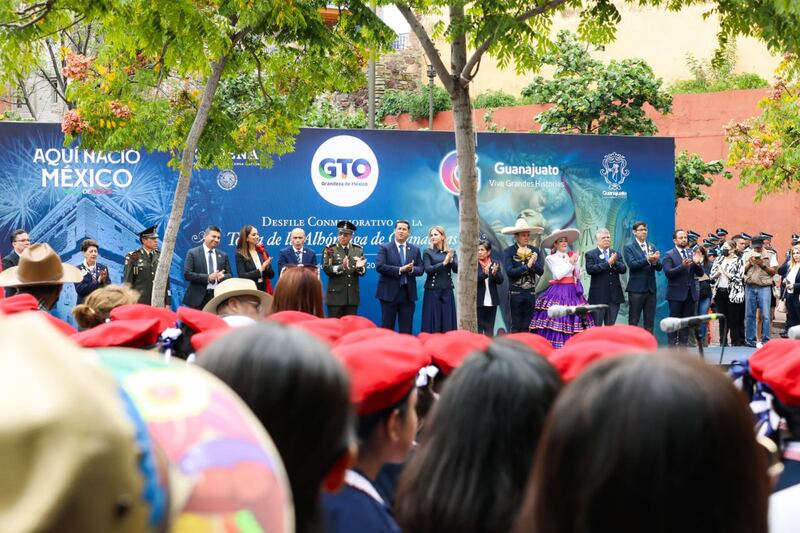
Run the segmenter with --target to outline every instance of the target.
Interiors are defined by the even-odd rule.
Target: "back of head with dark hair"
[[[766,533],[769,485],[766,458],[756,443],[751,413],[744,398],[723,373],[699,360],[670,352],[609,359],[594,366],[567,387],[558,399],[545,428],[517,530],[556,533],[606,532],[630,533],[646,531],[652,533]]]
[[[420,446],[401,477],[395,509],[398,522],[405,532],[507,532],[512,525],[522,498],[527,477],[545,418],[561,386],[561,381],[555,369],[543,358],[517,342],[497,340],[486,351],[473,354],[449,377],[431,415],[425,443]]]
[[[272,313],[288,310],[302,311],[323,318],[324,316],[322,285],[317,275],[309,269],[301,267],[293,267],[285,269],[274,292],[274,296],[271,308]]]
[[[298,330],[275,323],[264,322],[236,330],[213,343],[197,355],[199,365],[219,377],[241,397],[268,431],[282,457],[292,488],[298,532],[323,531],[319,491],[325,475],[348,449],[352,439],[352,416],[349,379],[343,367],[323,344]]]

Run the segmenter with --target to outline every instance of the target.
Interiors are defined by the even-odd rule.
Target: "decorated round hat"
[[[170,363],[135,350],[120,348],[95,349],[99,363],[116,378],[124,401],[130,405],[129,414],[143,428],[138,440],[151,443],[166,460],[167,480],[150,479],[144,490],[157,491],[159,483],[168,485],[172,520],[171,532],[245,533],[259,531],[294,532],[294,514],[290,486],[278,452],[265,430],[241,399],[223,383],[211,374],[193,365]]]
[[[555,243],[557,241],[562,238],[566,238],[570,244],[578,240],[580,234],[578,230],[574,228],[563,228],[565,229],[560,229],[553,232],[542,240],[541,244],[542,248],[551,248]]]

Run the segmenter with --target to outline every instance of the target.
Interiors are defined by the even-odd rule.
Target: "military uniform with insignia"
[[[148,250],[144,245],[138,249],[130,252],[125,256],[123,282],[129,285],[140,293],[139,303],[150,305],[152,300],[153,283],[157,269],[160,253],[158,249]],[[147,239],[157,239],[156,225],[139,233],[140,241]],[[171,293],[168,280],[167,285],[167,293],[164,305],[171,306]]]
[[[363,276],[367,270],[365,266],[357,266],[357,261],[364,259],[363,247],[350,242],[356,227],[350,221],[340,221],[337,225],[339,237],[336,243],[325,248],[323,252],[323,269],[329,278],[327,293],[328,317],[338,317],[357,314],[357,309],[360,302],[359,276]]]

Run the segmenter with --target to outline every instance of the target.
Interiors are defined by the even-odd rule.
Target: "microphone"
[[[796,326],[794,326],[789,328],[787,334],[788,338],[793,339],[800,339],[800,325]]]
[[[708,314],[683,318],[669,317],[662,319],[660,323],[660,329],[666,333],[671,333],[689,327],[697,325],[713,320],[717,320],[720,318],[725,318],[723,314],[716,313]]]
[[[570,306],[554,305],[548,308],[548,318],[558,318],[570,315],[583,314],[592,311],[604,309],[608,308],[608,305],[604,304],[597,304],[593,305],[586,305]]]

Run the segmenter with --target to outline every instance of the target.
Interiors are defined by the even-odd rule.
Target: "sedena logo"
[[[458,196],[460,191],[460,178],[458,169],[457,152],[451,151],[443,157],[440,163],[439,170],[439,175],[442,186],[449,192],[454,195]],[[478,156],[475,156],[476,166],[476,177],[478,190],[480,190],[481,180],[480,168],[477,168]]]
[[[363,140],[347,135],[340,135],[329,139],[319,146],[312,159],[310,172],[315,189],[325,200],[334,205],[342,207],[350,207],[364,202],[373,192],[377,184],[379,173],[377,158],[371,148]]]

